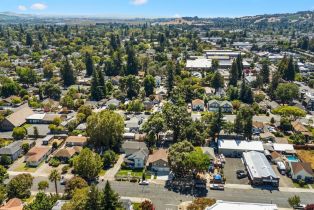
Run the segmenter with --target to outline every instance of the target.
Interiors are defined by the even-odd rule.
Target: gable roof
[[[22,143],[22,141],[15,141],[10,144],[2,148],[0,148],[0,155],[12,155],[21,149]]]
[[[168,162],[168,151],[165,149],[160,149],[156,151],[153,154],[149,155],[147,163],[150,164],[148,163],[152,163],[159,160],[164,160],[162,161]]]
[[[69,136],[68,138],[67,136],[66,142],[81,143],[85,143],[87,141],[87,137],[83,136]]]
[[[146,159],[148,155],[148,154],[144,149],[140,149],[140,150],[132,154],[127,157],[128,160],[137,159]]]
[[[9,200],[4,206],[0,207],[0,210],[22,210],[23,208],[23,204],[21,200],[17,198],[13,198]]]
[[[309,174],[313,176],[314,176],[314,173],[311,167],[311,164],[306,162],[290,162],[291,166],[291,168],[294,174],[296,174],[302,171],[303,170],[307,172]]]
[[[192,104],[195,105],[204,105],[204,101],[200,99],[196,99],[192,101]]]
[[[10,122],[13,126],[18,127],[25,123],[26,122],[26,118],[34,114],[33,110],[29,107],[27,103],[18,108],[15,112],[5,118],[6,120]]]
[[[38,161],[45,155],[49,152],[51,148],[49,147],[34,147],[30,149],[25,156],[26,157],[26,161],[29,162],[36,162]]]
[[[302,123],[298,121],[293,121],[295,122],[291,122],[291,124],[294,130],[298,132],[308,132],[308,130]]]
[[[62,157],[71,158],[76,152],[76,150],[75,149],[71,147],[72,148],[63,148],[57,151],[55,155],[53,156],[56,157]]]

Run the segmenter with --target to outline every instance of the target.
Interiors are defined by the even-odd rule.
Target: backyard
[[[312,164],[311,165],[312,169],[314,169],[314,150],[297,150],[297,154],[300,159],[304,162],[308,162]]]

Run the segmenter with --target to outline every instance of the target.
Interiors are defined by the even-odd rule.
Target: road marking
[[[164,204],[167,206],[173,206],[177,207],[179,205],[171,204]]]

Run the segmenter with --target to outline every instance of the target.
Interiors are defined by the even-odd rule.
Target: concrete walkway
[[[100,177],[102,179],[106,180],[111,181],[115,180],[115,175],[117,174],[121,167],[121,163],[122,164],[124,160],[125,154],[121,154],[119,157],[119,158],[115,165],[107,171],[106,172],[104,176]]]
[[[279,191],[284,192],[289,192],[300,193],[305,192],[310,193],[314,193],[314,189],[297,188],[281,187],[279,187]],[[260,188],[255,188],[250,185],[233,184],[225,184],[225,188],[236,189],[258,189]],[[265,190],[267,190],[266,188]]]

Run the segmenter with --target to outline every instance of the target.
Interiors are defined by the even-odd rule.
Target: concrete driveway
[[[115,180],[115,175],[117,174],[121,167],[121,163],[122,164],[124,160],[125,154],[121,154],[119,157],[119,158],[115,165],[107,171],[106,172],[104,176],[99,178],[111,181]]]

